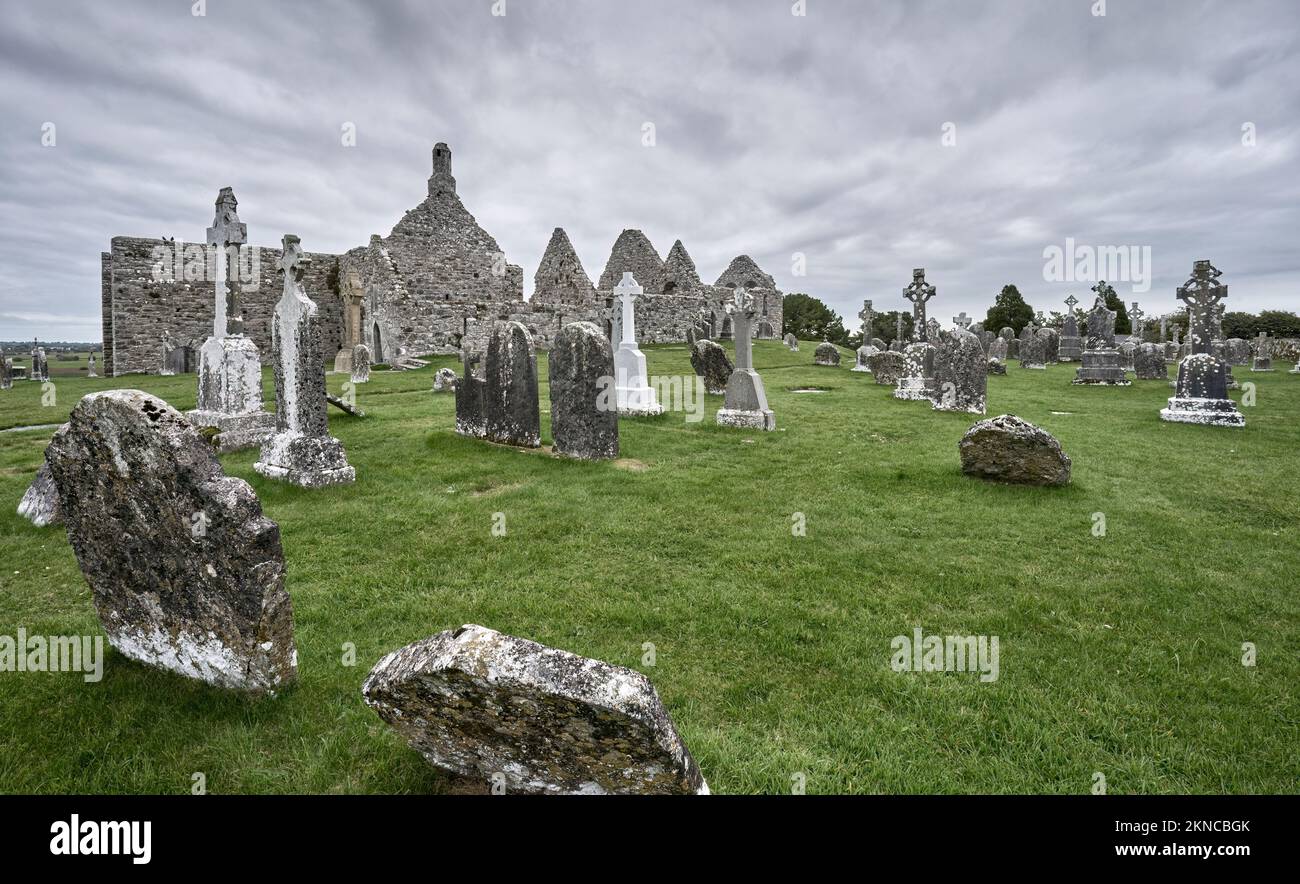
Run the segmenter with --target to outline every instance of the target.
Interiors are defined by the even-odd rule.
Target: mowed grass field
[[[1235,373],[1257,387],[1243,431],[1163,423],[1157,413],[1172,392],[1164,381],[1135,382],[1129,389],[1071,387],[1072,365],[989,378],[989,416],[1012,412],[1053,432],[1074,461],[1073,484],[1059,489],[994,486],[960,474],[957,441],[977,417],[933,412],[927,404],[897,401],[869,375],[812,365],[813,341],[794,354],[777,342],[758,342],[754,354],[779,425],[775,433],[722,430],[712,422],[721,397],[709,397],[702,423],[678,414],[621,421],[623,461],[582,464],[456,437],[453,397],[431,393],[433,366],[413,373],[376,371],[357,391],[365,420],[331,411],[331,431],[344,440],[358,483],[314,492],[270,482],[253,472],[254,451],[222,456],[226,470],[249,481],[282,531],[299,654],[300,683],[272,699],[250,700],[131,662],[107,650],[103,682],[87,685],[78,674],[0,672],[0,792],[187,792],[200,771],[210,792],[439,792],[447,783],[363,704],[359,689],[371,665],[395,647],[471,622],[647,673],[715,793],[787,793],[800,774],[809,793],[1088,793],[1100,772],[1110,793],[1295,792],[1300,781],[1300,544],[1300,375]],[[14,513],[51,431],[0,432],[0,634],[101,634],[90,596],[61,526],[38,530]],[[56,380],[57,405],[42,408],[39,385],[22,381],[0,395],[0,428],[60,423],[83,394],[112,387],[142,387],[182,410],[195,406],[195,376]],[[987,684],[974,673],[895,673],[890,666],[892,638],[924,634],[999,636],[1000,678]],[[652,375],[690,374],[686,346],[645,347]],[[542,353],[542,434],[549,444],[549,401]],[[1244,642],[1256,646],[1257,666],[1242,665]],[[493,536],[494,513],[505,514],[506,536]],[[794,513],[805,516],[806,536],[792,536]],[[332,393],[348,378],[329,375]]]

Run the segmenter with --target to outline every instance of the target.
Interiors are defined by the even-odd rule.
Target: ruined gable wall
[[[109,291],[103,321],[105,354],[112,353],[111,374],[157,373],[161,370],[163,333],[168,330],[175,344],[199,347],[212,334],[215,308],[215,287],[212,281],[175,279],[154,281],[155,247],[172,246],[160,239],[113,237],[109,257]],[[271,328],[275,306],[282,294],[282,275],[278,267],[282,250],[257,246],[258,252],[256,290],[244,289],[241,298],[246,333],[258,346],[263,364],[271,363]],[[312,260],[303,281],[308,294],[319,306],[326,354],[331,360],[342,340],[342,315],[337,290],[337,256],[324,253],[307,253]],[[205,248],[203,244],[176,242],[175,247],[191,254]]]

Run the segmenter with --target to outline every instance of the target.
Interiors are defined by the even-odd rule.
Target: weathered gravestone
[[[1081,359],[1083,342],[1079,334],[1078,321],[1075,312],[1075,306],[1079,301],[1071,294],[1065,301],[1067,307],[1067,311],[1064,317],[1058,348],[1058,358],[1060,362],[1075,362]]]
[[[277,432],[264,442],[254,469],[262,475],[306,488],[314,488],[355,482],[355,470],[348,462],[343,444],[329,434],[321,321],[317,306],[306,294],[302,281],[311,259],[303,253],[298,236],[288,234],[283,237],[280,267],[284,275],[283,294],[274,311],[272,327]]]
[[[197,407],[186,415],[195,426],[216,429],[216,445],[223,452],[256,447],[275,430],[275,418],[263,409],[260,353],[252,338],[244,334],[244,318],[240,302],[239,251],[247,240],[246,227],[237,216],[237,202],[231,188],[225,187],[219,192],[213,226],[207,229],[207,244],[217,250],[215,293],[214,333],[204,342],[200,351]]]
[[[49,373],[47,357],[44,348],[37,347],[33,349],[31,356],[31,369],[28,376],[30,380],[43,382],[49,380]]]
[[[371,363],[371,356],[369,347],[364,342],[353,346],[351,362],[351,372],[350,379],[353,384],[367,383],[370,379]]]
[[[1081,364],[1072,383],[1080,385],[1103,385],[1126,386],[1131,385],[1120,362],[1120,355],[1115,346],[1115,329],[1116,312],[1107,308],[1102,287],[1107,286],[1104,281],[1093,287],[1097,294],[1093,309],[1088,313],[1086,345],[1081,357]]]
[[[1035,485],[1064,485],[1070,482],[1071,461],[1053,436],[1040,428],[1014,415],[1005,414],[975,423],[958,442],[962,468],[965,474],[996,482]]]
[[[1008,372],[1004,361],[995,357],[989,357],[987,361],[987,374],[1005,376]]]
[[[1059,345],[1060,337],[1059,333],[1055,328],[1045,327],[1038,330],[1037,334],[1042,339],[1044,348],[1044,361],[1046,365],[1059,364]]]
[[[12,358],[5,357],[0,350],[0,390],[7,390],[12,389],[13,375],[13,367]]]
[[[939,333],[934,355],[934,388],[931,401],[935,410],[984,414],[986,407],[987,375],[987,361],[977,335],[958,326],[955,330]]]
[[[791,333],[787,333],[784,338],[784,342],[790,351],[795,352],[799,351],[799,340]]]
[[[1134,354],[1134,367],[1136,378],[1142,380],[1168,379],[1168,369],[1164,354],[1164,346],[1154,343],[1143,343]]]
[[[904,367],[893,395],[897,399],[917,401],[931,400],[934,388],[933,365],[934,346],[922,340],[908,345],[904,352]]]
[[[877,385],[896,385],[905,368],[905,359],[901,353],[890,350],[876,353],[869,357],[868,363]]]
[[[1216,321],[1221,315],[1221,300],[1227,296],[1227,286],[1217,282],[1222,273],[1207,260],[1201,259],[1194,261],[1192,276],[1177,291],[1177,298],[1189,305],[1189,338],[1193,352],[1180,362],[1175,394],[1160,413],[1161,420],[1231,427],[1245,426],[1244,417],[1228,395],[1228,374],[1226,362],[1211,352]]]
[[[715,395],[725,395],[727,385],[734,367],[724,348],[710,340],[699,340],[692,345],[690,359],[695,374],[703,378],[707,393]]]
[[[1230,365],[1235,366],[1244,366],[1248,364],[1250,360],[1250,346],[1248,342],[1240,338],[1231,338],[1226,341],[1226,358]]]
[[[48,464],[43,461],[35,477],[24,494],[17,508],[17,513],[30,521],[37,527],[63,523],[58,502],[58,491]]]
[[[834,367],[839,365],[841,357],[838,348],[833,344],[827,341],[823,341],[816,349],[814,356],[814,364],[821,366],[825,366]]]
[[[87,378],[94,378],[98,377],[95,354],[93,352],[88,356],[87,371]]]
[[[533,448],[540,446],[540,417],[536,355],[531,335],[522,323],[512,321],[495,325],[489,340],[485,364],[485,403],[486,439],[497,443]]]
[[[996,337],[991,342],[988,349],[988,357],[1003,363],[1008,359],[1008,352],[1007,341],[1001,337]]]
[[[274,691],[297,677],[292,608],[284,583],[284,562],[278,526],[264,515],[257,497],[246,481],[225,475],[210,445],[187,419],[163,401],[137,390],[114,390],[84,396],[46,450],[70,542],[93,593],[95,607],[111,644],[126,657],[215,685],[256,692]]]
[[[1046,370],[1046,353],[1047,345],[1045,339],[1038,334],[1038,329],[1031,321],[1022,331],[1020,338],[1019,357],[1021,368],[1029,369]]]
[[[609,386],[614,376],[613,350],[602,329],[590,322],[577,322],[564,327],[556,337],[549,355],[549,380],[553,449],[556,454],[583,459],[615,459],[619,453],[618,416],[616,402],[611,399]]]
[[[435,373],[433,387],[433,392],[438,393],[448,393],[453,392],[457,377],[453,369],[446,367],[438,369]]]
[[[1257,340],[1256,353],[1252,367],[1252,371],[1259,372],[1269,372],[1273,371],[1271,364],[1272,344],[1266,333],[1261,332]]]
[[[458,434],[472,438],[484,438],[486,434],[486,381],[475,375],[474,370],[481,360],[481,354],[475,353],[465,350],[462,354],[463,374],[455,383],[455,408],[456,416],[455,427]]]
[[[648,679],[640,673],[474,625],[466,625],[414,643],[383,657],[370,672],[362,688],[366,703],[434,767],[477,781],[486,789],[494,784],[507,793],[576,794],[708,794],[708,786]]]
[[[855,365],[851,370],[855,372],[859,372],[870,373],[869,360],[870,356],[878,352],[878,349],[870,345],[864,345],[857,348]]]
[[[762,380],[752,365],[752,344],[749,333],[755,314],[753,296],[747,291],[737,288],[732,302],[726,305],[727,314],[733,318],[736,335],[736,365],[726,385],[724,405],[716,414],[716,422],[722,426],[771,431],[775,430],[775,415],[768,405]]]

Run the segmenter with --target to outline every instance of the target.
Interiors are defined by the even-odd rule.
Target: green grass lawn
[[[432,370],[374,373],[357,394],[367,419],[330,414],[359,477],[354,486],[308,492],[255,474],[252,451],[222,457],[226,470],[249,481],[282,531],[299,653],[300,683],[275,698],[253,701],[107,654],[103,682],[87,685],[78,674],[0,673],[0,792],[185,792],[201,771],[211,792],[424,792],[444,790],[446,782],[364,705],[359,690],[369,668],[388,650],[471,621],[648,674],[715,792],[788,792],[797,773],[810,793],[1088,792],[1098,771],[1111,792],[1295,792],[1300,781],[1300,656],[1298,642],[1300,375],[1235,373],[1258,388],[1243,431],[1165,423],[1157,415],[1171,391],[1166,382],[1135,382],[1131,388],[1073,388],[1068,365],[989,378],[989,416],[1012,412],[1053,432],[1074,461],[1073,484],[1060,489],[993,486],[961,475],[956,443],[975,418],[896,400],[868,374],[812,366],[814,342],[793,354],[774,341],[754,347],[779,429],[774,433],[722,430],[712,422],[721,397],[710,397],[704,422],[687,423],[681,413],[621,421],[623,461],[589,465],[456,437],[452,396],[431,394]],[[61,527],[37,529],[14,513],[51,432],[0,432],[0,634],[100,634],[91,598]],[[41,407],[40,385],[22,381],[0,395],[0,428],[60,423],[84,393],[115,387],[142,387],[182,410],[194,407],[196,378],[56,378],[57,405]],[[998,635],[1001,677],[989,684],[970,673],[896,673],[890,669],[891,639],[920,627],[928,634]],[[647,346],[650,374],[689,374],[686,346]],[[550,441],[544,354],[540,358],[543,443]],[[1243,641],[1257,645],[1258,666],[1242,666]],[[806,516],[807,537],[792,537],[792,514]],[[491,535],[496,512],[505,513],[507,536]],[[1106,536],[1093,536],[1094,513],[1105,513]],[[644,643],[655,645],[655,666],[642,665]],[[347,643],[356,646],[356,665],[343,665]],[[329,375],[332,393],[348,378]]]

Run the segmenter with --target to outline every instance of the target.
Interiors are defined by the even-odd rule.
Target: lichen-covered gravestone
[[[787,333],[784,337],[784,342],[790,351],[795,352],[799,351],[799,340],[791,333]]]
[[[958,442],[962,469],[966,474],[997,482],[1034,485],[1064,485],[1070,482],[1071,461],[1053,436],[1040,428],[1014,415],[1007,414],[975,423]]]
[[[486,415],[485,411],[486,389],[486,381],[474,374],[475,368],[481,360],[480,354],[465,350],[462,354],[463,375],[455,381],[455,427],[458,434],[472,438],[482,438],[486,436]]]
[[[1004,361],[995,357],[989,357],[987,361],[987,375],[1006,376],[1007,370]]]
[[[445,367],[438,369],[435,374],[433,386],[433,392],[438,393],[448,393],[454,390],[456,382],[456,375],[453,369]]]
[[[54,524],[60,524],[62,520],[58,502],[58,491],[47,463],[42,463],[35,477],[24,494],[17,508],[17,513],[30,521],[37,527],[43,527]]]
[[[1138,347],[1134,355],[1134,368],[1137,379],[1141,380],[1168,379],[1168,369],[1163,346],[1155,343],[1144,343]]]
[[[841,357],[838,348],[833,344],[829,342],[822,342],[816,349],[814,355],[814,364],[821,366],[839,366]]]
[[[1081,364],[1072,383],[1078,385],[1096,385],[1127,386],[1131,385],[1121,362],[1121,355],[1115,344],[1115,332],[1116,312],[1106,307],[1106,293],[1109,288],[1103,280],[1093,287],[1096,297],[1095,303],[1087,318],[1087,336],[1084,349],[1081,355]]]
[[[905,368],[905,360],[902,354],[891,350],[876,353],[869,357],[868,364],[877,385],[895,385]]]
[[[987,362],[978,335],[959,327],[950,332],[943,332],[939,336],[934,355],[934,389],[932,395],[933,408],[937,410],[984,414],[986,409],[987,378],[988,374]]]
[[[753,296],[745,290],[737,287],[732,302],[726,305],[727,316],[733,319],[736,336],[736,365],[726,385],[724,405],[716,414],[716,423],[721,426],[769,431],[775,430],[775,415],[768,405],[761,377],[753,367],[750,331],[755,313]]]
[[[540,446],[540,425],[536,355],[531,335],[522,323],[512,321],[496,325],[490,337],[485,364],[485,418],[486,438],[497,443],[534,448]]]
[[[304,254],[297,236],[289,234],[283,237],[281,267],[284,274],[283,294],[274,311],[272,337],[277,408],[277,432],[263,443],[255,469],[259,474],[306,488],[315,488],[355,482],[355,470],[347,461],[343,444],[329,434],[321,322],[317,305],[306,295],[302,280],[311,259]]]
[[[404,647],[379,660],[361,689],[367,704],[433,766],[509,793],[572,794],[707,794],[708,786],[649,681],[643,674],[475,625],[465,625]]]
[[[893,396],[898,399],[916,401],[930,401],[934,387],[933,366],[934,346],[926,341],[919,341],[908,345],[904,352],[904,369],[899,377]]]
[[[869,360],[870,356],[879,351],[873,345],[863,345],[856,349],[856,358],[854,367],[851,370],[855,372],[870,373]]]
[[[1188,305],[1190,321],[1188,339],[1193,352],[1180,362],[1175,394],[1160,413],[1161,419],[1167,421],[1243,428],[1246,420],[1228,394],[1230,374],[1227,363],[1212,352],[1217,324],[1221,319],[1222,300],[1227,294],[1227,286],[1217,282],[1222,273],[1207,259],[1199,259],[1194,262],[1191,278],[1177,289],[1177,298]]]
[[[291,600],[284,587],[284,561],[278,526],[264,515],[255,493],[244,480],[226,476],[212,449],[192,424],[165,402],[138,390],[115,390],[84,396],[45,452],[59,495],[59,504],[76,558],[93,592],[94,603],[110,643],[125,656],[218,686],[255,692],[275,691],[296,679],[296,658]]]
[[[618,412],[610,388],[614,373],[613,349],[602,330],[592,322],[577,322],[564,327],[557,336],[549,355],[549,380],[553,449],[556,454],[583,459],[615,459],[619,453]]]
[[[710,340],[698,340],[692,345],[690,359],[695,374],[703,378],[706,392],[713,395],[725,395],[727,384],[734,367],[724,348]]]
[[[369,347],[362,343],[353,346],[351,365],[351,375],[350,379],[353,384],[366,383],[370,380],[371,359]]]

